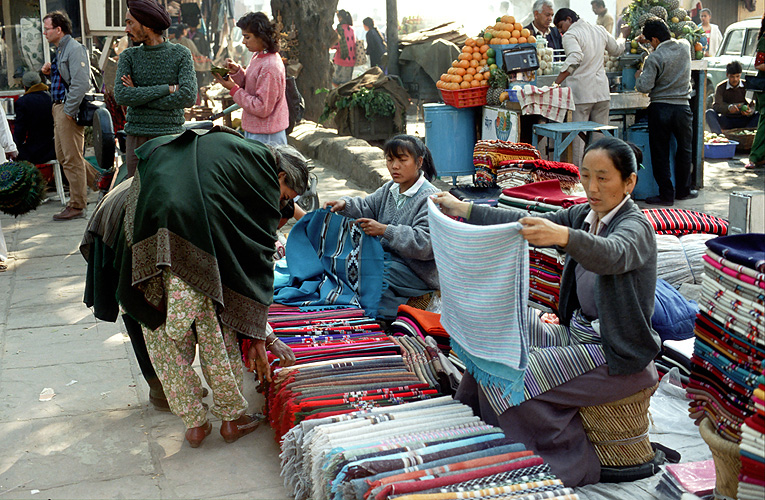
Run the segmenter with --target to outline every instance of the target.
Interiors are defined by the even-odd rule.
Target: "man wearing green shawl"
[[[182,418],[187,429],[185,438],[196,448],[212,430],[202,398],[203,387],[192,366],[198,344],[203,374],[213,393],[214,403],[210,411],[222,421],[221,434],[228,443],[254,430],[260,420],[246,413],[248,404],[243,395],[243,367],[236,334],[253,338],[255,363],[259,379],[271,379],[265,348],[289,361],[288,347],[267,333],[267,312],[273,296],[272,256],[281,207],[307,188],[308,172],[305,159],[291,146],[270,147],[244,138],[234,132],[217,127],[210,131],[189,130],[179,135],[157,137],[136,150],[139,161],[136,176],[104,198],[91,219],[81,249],[89,263],[85,301],[100,319],[115,321],[118,308],[141,323],[151,361],[161,381],[171,410]]]

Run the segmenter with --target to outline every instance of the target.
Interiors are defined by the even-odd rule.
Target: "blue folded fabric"
[[[662,340],[683,340],[693,337],[696,316],[699,310],[698,306],[695,301],[685,299],[676,289],[663,279],[658,279],[656,288],[654,313],[652,317],[652,325]]]
[[[760,272],[765,272],[765,234],[759,233],[747,233],[720,237],[706,241],[707,247],[715,253],[730,261],[750,268]]]
[[[385,253],[378,238],[368,236],[349,218],[332,213],[326,209],[309,212],[291,229],[286,248],[286,265],[281,260],[275,269],[274,290],[274,302],[294,306],[307,306],[346,305],[362,307],[368,316],[376,316],[382,294],[385,269]]]

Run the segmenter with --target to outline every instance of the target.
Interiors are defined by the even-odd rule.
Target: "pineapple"
[[[641,15],[639,19],[638,18],[638,22],[641,28],[644,27],[645,23],[650,19],[658,19],[657,17],[652,14],[648,13]]]
[[[672,21],[675,22],[683,22],[686,16],[687,16],[687,12],[683,9],[682,8],[678,8],[671,11],[670,10],[669,16],[668,14],[670,20],[677,19],[677,21]]]
[[[667,20],[667,11],[664,7],[658,6],[656,6],[650,9],[650,13],[659,18],[665,21]]]
[[[678,8],[680,3],[679,0],[665,0],[664,2],[664,6],[668,12],[670,12]]]
[[[499,69],[495,69],[491,74],[489,80],[489,89],[487,93],[487,104],[496,106],[500,104],[500,96],[506,89],[508,85],[508,78],[506,73]]]

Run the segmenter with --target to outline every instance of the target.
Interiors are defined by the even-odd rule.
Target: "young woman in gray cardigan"
[[[590,333],[587,345],[602,345],[602,354],[594,368],[536,395],[516,406],[496,400],[469,373],[465,373],[455,398],[472,406],[487,423],[499,425],[507,436],[538,452],[550,465],[552,471],[569,487],[598,482],[600,477],[600,462],[584,431],[578,412],[580,407],[599,405],[627,397],[659,382],[653,360],[660,348],[660,339],[651,324],[657,276],[656,266],[657,254],[654,229],[629,196],[635,186],[639,153],[618,138],[606,137],[587,148],[580,171],[588,203],[536,217],[528,217],[524,211],[497,209],[462,202],[447,193],[438,193],[433,199],[445,214],[465,217],[469,223],[485,225],[518,221],[524,226],[520,233],[534,246],[562,246],[567,254],[561,279],[559,313],[560,323],[570,330],[564,337],[573,338],[575,326]],[[531,357],[527,374],[566,372],[557,356],[542,357],[533,370]],[[550,348],[531,344],[529,350]]]
[[[327,202],[323,205],[342,215],[354,218],[367,235],[380,237],[383,247],[391,257],[385,276],[386,288],[382,296],[377,318],[388,321],[395,319],[398,306],[407,302],[408,298],[422,295],[440,289],[430,236],[426,201],[427,197],[440,191],[428,181],[436,177],[436,170],[430,152],[420,139],[410,135],[399,135],[388,141],[383,148],[391,180],[367,197],[343,197],[339,200]]]

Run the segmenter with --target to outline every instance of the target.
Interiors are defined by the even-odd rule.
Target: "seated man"
[[[15,102],[15,121],[14,140],[18,148],[18,159],[28,161],[34,164],[42,164],[56,159],[54,144],[54,127],[52,113],[52,98],[46,85],[42,83],[39,73],[32,71],[24,72],[22,80],[26,93]]]
[[[742,66],[738,61],[733,61],[726,66],[727,80],[718,84],[715,91],[713,108],[706,111],[706,119],[710,132],[721,134],[723,130],[738,128],[756,128],[760,116],[755,110],[755,105],[746,101],[746,88],[745,81],[741,80]]]

